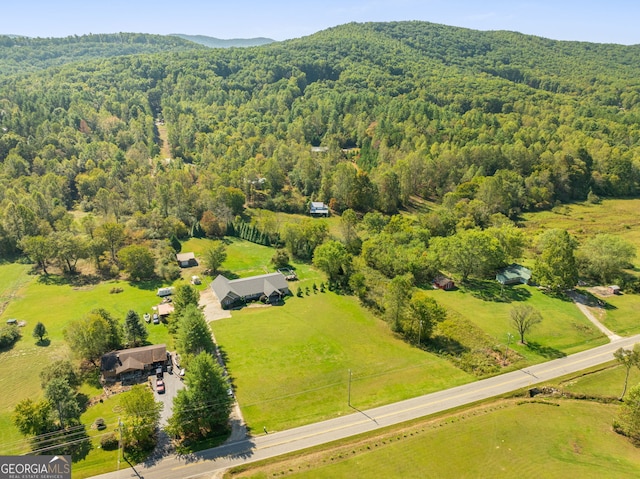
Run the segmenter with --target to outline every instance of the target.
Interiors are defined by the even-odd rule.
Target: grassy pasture
[[[523,221],[522,225],[528,233],[532,237],[545,230],[555,228],[566,229],[580,241],[601,233],[608,233],[616,235],[635,245],[640,254],[640,199],[606,199],[600,204],[576,203],[557,207],[551,211],[547,211],[523,214]],[[634,266],[638,269],[640,265],[640,255],[635,258]]]
[[[428,290],[428,294],[447,309],[467,318],[496,340],[496,344],[506,344],[508,332],[515,336],[510,346],[524,357],[528,363],[539,362],[604,344],[608,341],[588,320],[573,303],[546,295],[537,288],[525,285],[506,286],[502,292],[499,284],[494,281],[476,281],[452,291]],[[525,303],[534,307],[541,313],[544,321],[534,327],[525,337],[530,346],[516,344],[519,340],[516,329],[511,325],[510,310],[519,303]]]
[[[362,309],[354,298],[326,292],[288,298],[284,306],[246,309],[234,312],[232,318],[211,323],[217,340],[228,360],[228,368],[237,388],[237,394],[246,422],[258,433],[264,425],[269,430],[280,430],[353,411],[347,405],[349,368],[352,372],[351,403],[361,410],[471,381],[472,377],[454,367],[447,361],[413,347],[394,337],[387,325]]]
[[[350,478],[356,477],[423,478],[493,478],[514,477],[533,478],[537,477],[558,478],[574,477],[589,478],[636,478],[640,467],[640,455],[637,449],[622,437],[612,431],[611,425],[617,406],[564,400],[554,404],[527,402],[519,404],[513,401],[427,423],[418,428],[408,429],[362,444],[351,445],[326,455],[318,454],[308,460],[300,459],[272,466],[266,471],[257,471],[255,475],[243,473],[242,477]]]
[[[640,452],[625,439],[612,431],[612,421],[617,412],[617,405],[583,401],[546,399],[541,402],[498,399],[481,405],[365,435],[355,440],[343,441],[304,453],[297,453],[283,459],[245,467],[230,472],[224,477],[235,478],[299,477],[304,478],[391,477],[414,478],[537,477],[633,478],[640,468]],[[578,393],[612,396],[620,393],[624,375],[623,367],[613,366],[576,377],[565,378],[560,383],[562,388]],[[630,384],[640,382],[640,372],[633,368]]]

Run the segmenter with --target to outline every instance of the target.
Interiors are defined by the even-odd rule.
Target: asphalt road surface
[[[94,477],[101,479],[142,478],[147,479],[210,478],[230,467],[260,460],[345,438],[472,403],[550,380],[611,361],[615,350],[621,347],[632,348],[635,343],[640,342],[640,334],[631,337],[618,339],[608,344],[558,359],[487,379],[365,411],[354,410],[353,414],[292,429],[229,443],[219,447],[187,456],[169,456],[143,464]]]

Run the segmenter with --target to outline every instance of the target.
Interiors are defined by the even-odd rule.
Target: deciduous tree
[[[64,331],[64,337],[72,351],[80,357],[89,361],[96,365],[101,356],[107,352],[121,348],[121,328],[117,321],[104,309],[95,309],[83,318],[70,323]]]
[[[588,276],[599,280],[605,284],[613,280],[616,276],[620,274],[624,268],[631,266],[632,262],[636,255],[636,250],[635,246],[622,238],[611,234],[602,233],[595,236],[585,241],[578,251],[578,256],[581,269]]]
[[[47,331],[45,325],[41,322],[37,322],[34,328],[32,336],[40,341],[38,342],[42,342],[44,338],[47,334]]]
[[[621,394],[619,399],[623,401],[627,388],[630,371],[633,366],[640,366],[640,352],[636,349],[631,350],[620,348],[614,352],[614,356],[617,361],[624,366],[625,370],[625,375],[624,386]]]
[[[535,263],[534,274],[535,279],[538,283],[555,291],[560,291],[574,288],[578,278],[578,273],[575,255],[577,244],[576,240],[570,236],[566,230],[556,229],[551,229],[542,234],[538,240],[538,247],[539,253]]]
[[[120,400],[123,416],[121,420],[122,427],[123,441],[126,449],[140,449],[145,450],[150,448],[154,445],[156,436],[156,431],[158,427],[163,406],[161,402],[155,401],[153,392],[146,385],[135,385],[131,390],[123,394]]]
[[[204,263],[206,267],[212,271],[213,273],[217,272],[220,267],[227,257],[226,246],[223,241],[216,241],[204,250],[202,257]]]
[[[542,317],[539,311],[529,305],[517,305],[510,310],[511,323],[516,329],[520,337],[520,342],[525,345],[525,335],[536,325],[542,322]]]
[[[155,272],[155,259],[153,253],[145,246],[132,244],[123,248],[118,253],[118,257],[122,265],[132,280],[136,281],[153,278]]]
[[[336,283],[347,284],[351,270],[351,263],[352,257],[343,244],[334,240],[330,240],[316,248],[313,255],[313,264],[318,268],[327,274],[330,283]]]

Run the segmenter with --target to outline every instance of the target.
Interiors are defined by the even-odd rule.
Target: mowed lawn
[[[211,322],[216,339],[227,359],[227,363],[245,419],[255,433],[261,433],[264,426],[269,430],[280,430],[352,412],[348,405],[349,370],[351,370],[351,404],[361,410],[472,381],[473,377],[455,368],[447,361],[413,347],[393,336],[386,324],[361,308],[356,299],[328,292],[288,298],[284,306],[249,308],[233,312],[233,318]]]
[[[26,398],[42,398],[39,376],[41,370],[54,360],[70,358],[70,352],[63,338],[63,330],[71,321],[79,319],[95,308],[104,308],[122,322],[128,310],[133,309],[141,315],[147,312],[152,312],[151,307],[158,303],[154,285],[133,286],[125,281],[112,281],[80,287],[69,285],[54,275],[46,279],[36,275],[29,275],[30,267],[21,265],[22,273],[16,274],[17,265],[5,264],[0,266],[0,288],[0,297],[10,296],[0,317],[1,324],[11,317],[27,323],[21,330],[23,336],[11,349],[0,351],[0,388],[6,392],[0,396],[0,453],[8,454],[25,452],[22,437],[11,422],[11,413],[18,402]],[[148,329],[150,343],[167,343],[171,347],[170,338],[164,325],[149,324]],[[48,333],[46,346],[38,345],[32,335],[33,328],[38,321],[44,324]],[[110,294],[112,288],[122,288],[122,293]],[[13,281],[6,280],[13,275]]]
[[[291,477],[300,478],[335,478],[372,477],[407,478],[501,478],[510,477],[535,478],[636,478],[640,469],[640,450],[612,430],[612,422],[618,411],[618,404],[601,404],[596,402],[542,398],[538,400],[500,400],[454,413],[395,428],[387,432],[370,434],[344,445],[338,445],[269,464],[250,467],[245,472],[229,473],[226,477],[241,478]],[[612,396],[619,394],[624,380],[624,368],[616,366],[573,378],[565,378],[559,387],[578,393]],[[640,374],[634,367],[629,384],[640,382]]]
[[[514,336],[510,346],[524,356],[529,364],[542,361],[565,354],[570,354],[597,346],[608,342],[607,338],[584,316],[572,302],[547,295],[537,288],[525,285],[506,286],[503,294],[500,290],[500,286],[494,281],[477,282],[471,287],[462,286],[458,289],[450,291],[430,290],[428,294],[448,310],[455,312],[471,321],[496,340],[496,344],[506,344],[508,332]],[[543,321],[526,334],[525,340],[530,343],[530,347],[517,344],[519,338],[516,328],[511,324],[510,313],[517,304],[526,304],[532,306],[541,313]]]

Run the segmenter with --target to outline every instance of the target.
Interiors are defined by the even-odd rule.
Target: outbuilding
[[[187,252],[185,253],[180,253],[176,254],[176,258],[178,263],[180,267],[184,268],[188,267],[197,266],[198,264],[196,260],[194,252]]]
[[[452,290],[455,286],[455,284],[453,280],[445,276],[441,275],[436,277],[433,281],[433,286],[438,289],[445,290]]]

